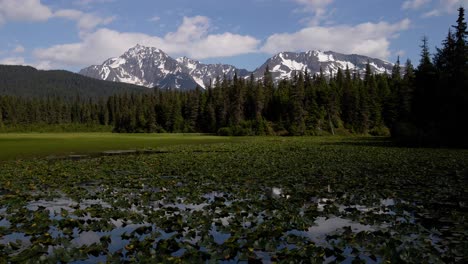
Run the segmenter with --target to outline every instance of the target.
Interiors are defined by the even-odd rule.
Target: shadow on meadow
[[[340,141],[326,142],[322,142],[321,145],[325,145],[346,146],[354,146],[381,147],[402,147],[404,146],[398,144],[395,142],[389,137],[354,137],[352,138],[346,138]]]
[[[376,147],[393,148],[407,148],[436,149],[468,149],[468,148],[461,146],[449,146],[442,144],[438,144],[434,143],[430,144],[416,141],[411,141],[411,142],[394,139],[390,137],[352,137],[350,138],[346,138],[340,141],[328,142],[324,142],[320,144],[323,145],[348,146]]]

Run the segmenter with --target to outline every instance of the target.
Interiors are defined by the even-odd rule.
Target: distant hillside
[[[61,70],[46,71],[38,70],[32,67],[26,66],[20,66],[0,65],[0,95],[13,95],[27,97],[37,97],[58,96],[68,98],[79,96],[83,98],[92,98],[107,97],[111,95],[129,92],[147,92],[151,89],[136,85],[99,80],[70,72]]]

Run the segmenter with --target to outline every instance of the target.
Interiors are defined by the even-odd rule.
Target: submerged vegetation
[[[93,262],[106,261],[140,262],[269,261],[295,261],[318,262],[349,261],[413,263],[418,262],[468,262],[467,245],[468,150],[400,148],[381,138],[287,138],[257,137],[234,143],[178,145],[160,147],[158,154],[91,157],[77,160],[61,159],[34,159],[2,162],[0,176],[0,257],[5,262]]]

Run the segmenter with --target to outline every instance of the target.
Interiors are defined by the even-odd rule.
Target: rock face
[[[203,64],[197,61],[184,57],[174,59],[161,50],[153,47],[148,47],[137,45],[129,50],[119,57],[106,60],[102,65],[94,65],[81,70],[79,73],[86,76],[98,79],[118,82],[122,82],[140,85],[152,88],[156,86],[162,88],[193,89],[198,85],[203,88],[218,77],[232,78],[236,72],[241,77],[249,74],[248,70],[240,70],[231,65],[215,64]]]
[[[237,72],[238,78],[248,78],[252,72],[243,69],[239,69],[231,65],[221,64],[204,64],[198,61],[185,57],[174,59],[158,48],[136,45],[119,57],[106,60],[103,64],[91,66],[81,70],[80,74],[97,79],[135,84],[150,87],[186,89],[193,89],[197,86],[204,88],[217,79],[227,78],[232,79]],[[319,73],[322,68],[323,75],[330,76],[336,73],[339,68],[343,70],[347,68],[364,72],[367,63],[369,63],[373,72],[378,73],[391,72],[393,64],[381,60],[359,55],[347,55],[333,52],[310,51],[301,53],[285,52],[279,53],[269,59],[252,73],[257,78],[262,78],[267,66],[272,74],[275,82],[286,78],[290,78],[295,71],[308,71],[311,75]]]

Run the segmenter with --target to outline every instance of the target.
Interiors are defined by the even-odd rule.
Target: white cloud
[[[7,21],[45,21],[49,19],[52,15],[52,11],[46,6],[42,4],[40,0],[0,0],[0,23],[3,23]]]
[[[423,13],[423,17],[430,17],[441,16],[447,14],[455,14],[460,6],[467,7],[468,5],[468,0],[439,0],[439,2],[438,6],[434,9],[424,14]]]
[[[44,60],[46,61],[40,61],[34,64],[31,64],[31,66],[37,69],[44,70],[46,70],[57,69],[61,67],[59,65],[55,65],[50,61]]]
[[[23,53],[25,52],[25,48],[21,45],[17,45],[13,50],[13,53]]]
[[[406,55],[406,51],[404,50],[397,50],[399,51],[395,52],[395,55],[399,56],[401,58],[405,56]]]
[[[48,70],[60,68],[60,66],[50,61],[45,60],[43,61],[34,62],[28,61],[23,57],[19,56],[13,56],[11,57],[7,57],[0,59],[0,65],[24,65],[24,66],[28,65],[41,70]]]
[[[207,34],[210,27],[210,21],[208,17],[200,16],[193,17],[184,17],[182,23],[179,27],[176,32],[169,32],[165,37],[166,40],[175,44],[178,43],[184,43],[195,40],[199,39]]]
[[[93,4],[108,3],[116,1],[114,0],[77,0],[73,3],[76,5],[83,6],[89,6]]]
[[[63,18],[73,20],[78,20],[82,17],[83,13],[82,11],[71,9],[63,9],[56,11],[54,14],[55,17]]]
[[[94,14],[86,13],[82,12],[78,10],[70,9],[62,9],[54,13],[54,17],[62,18],[77,21],[77,26],[79,29],[81,34],[86,33],[90,31],[99,26],[106,25],[110,23],[115,20],[115,16],[109,17],[105,17],[103,18]]]
[[[107,25],[114,21],[116,17],[115,16],[102,18],[94,15],[92,14],[83,14],[83,15],[78,21],[78,26],[80,30],[85,31],[91,30],[98,26],[105,25]]]
[[[324,8],[331,4],[334,0],[291,0],[299,4],[303,5],[308,8],[312,10],[314,10],[318,8]]]
[[[402,4],[402,8],[403,10],[414,9],[414,10],[418,9],[431,2],[431,0],[407,0]]]
[[[158,16],[154,16],[150,18],[149,17],[148,21],[153,22],[157,22],[161,20],[162,19]]]
[[[405,19],[392,25],[386,22],[372,23],[365,23],[354,26],[344,25],[327,27],[315,26],[308,27],[294,33],[275,34],[269,37],[261,50],[272,54],[284,51],[303,51],[315,49],[324,50],[332,50],[337,52],[361,54],[384,59],[388,58],[392,54],[389,50],[390,43],[390,39],[396,37],[400,31],[407,30],[410,25],[410,19]]]
[[[4,23],[8,21],[46,21],[52,18],[62,18],[76,21],[79,29],[81,33],[85,33],[99,26],[106,25],[115,20],[115,17],[101,17],[95,14],[87,13],[78,10],[70,9],[61,9],[54,12],[48,7],[42,4],[40,0],[0,0],[0,23]],[[92,1],[84,1],[89,3]]]
[[[433,17],[442,15],[442,12],[440,10],[434,9],[430,11],[423,14],[423,17]]]
[[[327,17],[327,7],[331,4],[332,4],[334,0],[291,0],[294,2],[303,6],[305,8],[304,9],[300,11],[310,12],[314,14],[313,18],[309,19],[309,24],[314,26],[319,24],[323,19]]]
[[[10,57],[6,58],[0,59],[0,64],[7,65],[24,65],[25,63],[25,61],[23,57]]]
[[[211,26],[210,21],[207,17],[199,16],[194,17],[184,17],[182,24],[175,32],[170,32],[163,37],[153,36],[141,33],[125,32],[120,32],[104,28],[83,36],[81,42],[68,44],[58,45],[43,49],[38,49],[34,51],[34,56],[41,61],[48,61],[54,65],[60,65],[61,67],[72,66],[87,66],[92,64],[101,63],[108,58],[120,55],[137,43],[143,45],[157,47],[174,56],[185,55],[197,59],[203,59],[207,58],[233,56],[252,52],[256,52],[260,41],[253,37],[246,35],[241,35],[229,33],[215,34],[209,34]]]

